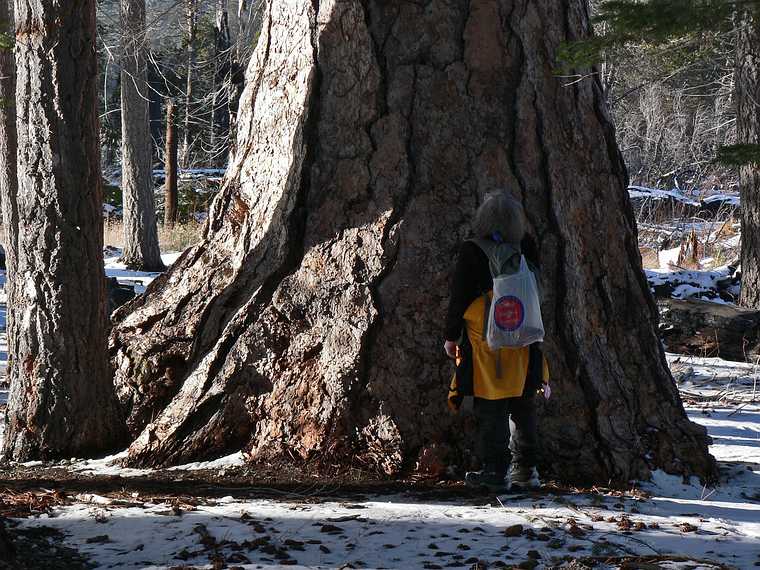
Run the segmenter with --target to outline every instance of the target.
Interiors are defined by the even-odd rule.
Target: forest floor
[[[198,463],[168,470],[127,470],[110,464],[117,456],[103,460],[64,461],[58,464],[31,463],[6,466],[0,481],[0,516],[12,517],[14,533],[22,535],[23,560],[34,561],[28,568],[234,568],[492,568],[518,566],[522,568],[749,568],[760,565],[760,409],[755,392],[758,373],[752,365],[672,355],[668,357],[692,419],[707,427],[713,439],[711,451],[721,464],[721,483],[713,489],[656,471],[652,481],[626,490],[565,488],[549,483],[541,492],[498,496],[470,491],[457,482],[407,481],[344,484],[245,465],[239,453],[213,463]],[[41,553],[48,552],[57,565],[47,566]]]
[[[720,464],[720,483],[713,488],[655,471],[652,480],[623,490],[567,488],[548,482],[540,492],[496,496],[468,490],[458,481],[391,481],[365,482],[346,477],[326,481],[280,465],[247,465],[241,452],[212,462],[197,463],[164,470],[127,469],[117,465],[122,454],[98,460],[68,460],[53,464],[33,463],[0,465],[0,519],[6,518],[18,552],[14,563],[0,561],[0,568],[392,568],[396,569],[485,568],[715,569],[760,567],[760,367],[752,364],[669,354],[667,358],[691,419],[706,427],[712,438],[711,451]],[[696,296],[718,300],[714,284],[731,270],[718,264],[697,263],[689,269],[660,258],[660,269],[647,273],[653,287],[670,282],[673,296]],[[700,261],[736,240],[725,224],[703,231]],[[139,290],[156,275],[126,272],[114,258],[107,260],[107,273]],[[726,283],[720,301],[730,300],[733,284]],[[0,383],[0,415],[8,394]],[[688,244],[688,233],[679,226],[680,240]],[[0,310],[0,329],[4,329],[4,304]],[[683,263],[685,248],[672,258]]]

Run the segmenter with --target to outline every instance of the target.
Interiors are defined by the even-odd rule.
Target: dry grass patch
[[[162,251],[184,251],[184,250],[200,241],[204,224],[191,220],[190,221],[179,223],[170,228],[162,224],[158,229],[160,247]],[[104,227],[104,244],[119,247],[123,247],[124,241],[124,226],[122,220],[110,220],[105,222]]]
[[[640,253],[642,258],[642,262],[643,268],[648,269],[658,269],[660,266],[659,262],[658,251],[652,247],[646,246],[640,246]]]

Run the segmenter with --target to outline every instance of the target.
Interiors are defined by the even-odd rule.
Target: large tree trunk
[[[1,1],[0,6],[0,77],[0,208],[3,226],[2,244],[5,252],[5,265],[6,275],[13,275],[16,270],[16,256],[18,233],[18,213],[17,196],[18,192],[17,173],[17,143],[15,95],[16,79],[13,45],[14,28],[13,5],[10,1]],[[13,306],[15,302],[13,281],[7,278],[4,288],[6,299],[6,306]],[[14,326],[11,322],[16,316],[12,310],[6,314],[6,326],[8,330]],[[2,521],[0,521],[0,543],[2,540]],[[0,421],[6,421],[2,413],[0,413]]]
[[[166,112],[165,160],[164,169],[165,178],[164,187],[164,224],[168,227],[173,227],[178,219],[178,146],[176,133],[175,112],[175,105],[173,99],[167,99]]]
[[[736,68],[737,104],[737,143],[760,144],[760,16],[760,8],[749,6],[744,8],[738,33]],[[760,309],[760,166],[756,164],[747,164],[740,168],[741,217],[742,227],[741,251],[742,277],[740,300],[742,306]]]
[[[122,260],[128,268],[146,271],[160,271],[165,268],[161,259],[156,220],[154,188],[152,172],[152,143],[149,112],[150,98],[147,77],[145,14],[145,0],[121,0],[122,44],[121,77],[122,125],[122,183],[125,241]]]
[[[98,140],[95,0],[84,0],[61,7],[41,0],[16,1],[16,39],[18,159],[18,231],[13,272],[9,275],[13,299],[9,309],[10,394],[8,403],[5,454],[14,460],[80,456],[110,449],[123,442],[123,426],[113,391],[106,350],[105,282],[103,267],[102,191]]]
[[[480,0],[456,3],[434,0],[424,5],[368,0],[269,2],[240,108],[239,147],[220,196],[214,202],[203,241],[185,253],[171,270],[119,316],[111,341],[118,390],[135,437],[128,456],[134,465],[161,465],[220,454],[245,443],[252,459],[301,458],[356,462],[391,474],[411,464],[422,446],[438,442],[461,450],[463,423],[445,413],[450,366],[441,349],[449,275],[458,243],[467,235],[470,216],[486,192],[503,186],[524,202],[531,234],[540,250],[548,356],[557,394],[542,410],[543,466],[564,479],[626,480],[647,476],[652,468],[711,476],[715,473],[704,429],[687,420],[656,334],[656,310],[642,271],[625,172],[597,79],[566,87],[556,74],[553,56],[561,42],[577,39],[589,26],[585,3],[579,0]]]

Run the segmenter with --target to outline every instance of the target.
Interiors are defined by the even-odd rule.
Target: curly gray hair
[[[475,236],[479,238],[492,238],[493,234],[498,232],[505,243],[519,244],[525,233],[525,226],[524,213],[521,203],[510,196],[503,190],[497,190],[486,195],[484,201],[475,213],[472,225]]]

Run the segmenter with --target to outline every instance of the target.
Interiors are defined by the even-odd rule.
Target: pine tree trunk
[[[127,268],[146,271],[162,271],[165,267],[162,262],[158,238],[152,170],[152,147],[149,112],[150,99],[147,78],[145,23],[145,0],[121,0],[122,43],[121,78],[122,126],[122,192],[123,196],[125,241],[122,259]]]
[[[238,7],[236,16],[237,30],[237,35],[234,42],[234,47],[231,52],[230,69],[230,80],[227,97],[228,103],[228,129],[229,135],[228,156],[234,155],[237,147],[237,131],[239,102],[244,86],[244,67],[245,41],[248,36],[246,26],[247,13],[249,8],[247,0],[238,0]]]
[[[647,476],[652,468],[711,476],[716,473],[704,429],[688,421],[656,335],[657,313],[642,271],[634,220],[626,190],[626,174],[596,78],[565,87],[552,58],[562,42],[579,38],[589,26],[585,3],[579,0],[477,0],[466,4],[434,0],[425,6],[360,0],[310,2],[267,2],[264,23],[240,106],[239,145],[222,191],[213,204],[203,241],[188,251],[148,294],[120,313],[111,340],[117,387],[134,437],[128,460],[135,465],[160,465],[221,454],[244,444],[254,460],[295,458],[346,461],[393,474],[413,463],[420,449],[433,442],[449,448],[453,462],[467,445],[462,419],[447,415],[445,399],[451,370],[442,350],[442,330],[453,258],[475,208],[486,192],[503,186],[525,203],[531,235],[540,249],[547,343],[556,396],[542,407],[543,468],[564,479],[625,480]]]
[[[164,194],[165,200],[164,223],[167,227],[173,227],[178,218],[178,185],[177,181],[178,171],[178,148],[176,132],[175,115],[175,105],[173,99],[167,99],[166,111],[165,164],[165,179]]]
[[[161,139],[161,134],[164,128],[162,102],[163,100],[162,91],[164,86],[161,73],[157,71],[155,63],[150,61],[150,52],[146,44],[146,49],[148,49],[147,60],[147,79],[149,94],[149,127],[151,142],[151,156],[154,163],[158,158],[158,143]]]
[[[220,166],[227,164],[228,150],[229,124],[229,105],[227,100],[232,80],[230,75],[232,56],[229,25],[228,21],[227,0],[217,0],[214,32],[215,40],[214,77],[214,86],[212,90],[211,141],[210,145],[212,154],[210,164]]]
[[[0,5],[0,33],[3,37],[3,42],[10,46],[0,48],[0,209],[4,228],[3,243],[5,254],[6,274],[12,275],[15,271],[15,261],[18,234],[17,177],[17,143],[15,95],[16,85],[15,63],[13,47],[14,35],[13,24],[14,20],[12,2],[2,1]],[[10,279],[5,282],[6,306],[13,306],[14,302],[13,283]],[[7,314],[7,320],[15,315]]]
[[[41,0],[16,2],[16,41],[18,160],[18,233],[11,275],[12,295],[8,333],[10,390],[4,451],[9,459],[22,460],[77,456],[110,450],[123,441],[123,425],[113,391],[106,353],[105,283],[103,267],[102,189],[98,138],[95,0],[84,0],[61,7]]]
[[[757,15],[758,8],[746,7],[738,30],[736,74],[737,96],[737,143],[760,144],[760,19]],[[756,164],[748,164],[740,168],[741,220],[742,224],[741,255],[742,272],[740,304],[745,307],[760,309],[760,167]]]
[[[185,13],[187,29],[186,66],[185,112],[183,134],[182,157],[182,167],[186,169],[190,167],[190,134],[192,110],[193,88],[193,79],[196,55],[195,51],[197,15],[196,0],[185,0]]]
[[[121,117],[120,113],[114,113],[118,109],[112,108],[120,105],[120,66],[115,64],[107,57],[104,68],[100,71],[103,75],[103,105],[101,125],[102,132],[107,133],[105,140],[100,141],[103,147],[102,159],[104,167],[109,168],[117,164],[118,156],[118,144],[114,137],[110,136],[110,133],[117,132],[120,127],[115,124]]]

